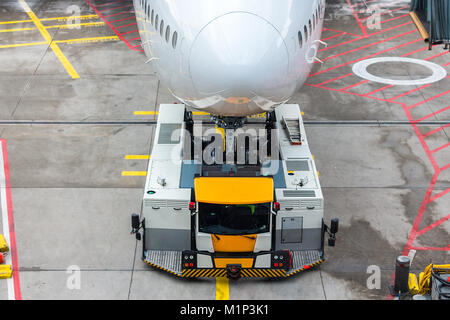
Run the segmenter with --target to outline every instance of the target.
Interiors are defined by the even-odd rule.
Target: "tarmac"
[[[0,3],[0,136],[3,149],[3,162],[0,167],[6,174],[2,204],[3,216],[0,225],[4,231],[6,223],[16,243],[14,281],[0,280],[0,299],[10,299],[12,287],[16,298],[31,299],[246,299],[388,299],[396,256],[416,251],[412,269],[418,272],[432,262],[441,264],[450,262],[450,138],[449,77],[431,84],[407,86],[382,84],[360,78],[352,73],[352,66],[359,61],[376,57],[406,57],[432,62],[450,72],[450,54],[438,45],[430,52],[409,18],[408,1],[379,1],[339,0],[327,1],[323,39],[329,45],[321,49],[318,56],[324,63],[317,63],[306,85],[298,91],[288,103],[298,103],[303,111],[309,144],[315,157],[325,198],[325,215],[327,220],[337,217],[341,220],[336,248],[326,247],[326,261],[314,269],[285,280],[248,279],[224,284],[212,279],[184,280],[149,268],[140,258],[141,244],[130,235],[130,214],[140,210],[146,173],[159,104],[177,102],[158,79],[139,46],[132,12],[115,15],[120,9],[101,11],[108,21],[125,19],[111,26],[95,13],[102,1],[25,1],[37,18],[33,20],[24,10],[23,1],[5,0]],[[418,79],[429,75],[429,69],[413,63],[387,62],[367,69],[374,74],[391,79]],[[380,25],[369,24],[366,4],[381,6]],[[66,28],[71,5],[77,6],[76,16],[80,16],[79,29]],[[51,40],[50,44],[36,24],[42,24]],[[195,120],[208,119],[204,116],[195,116]]]

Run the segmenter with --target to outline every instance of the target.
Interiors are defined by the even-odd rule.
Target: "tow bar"
[[[242,266],[239,264],[233,265],[231,264],[226,266],[228,267],[226,268],[227,272],[227,278],[231,280],[237,280],[241,278],[241,272]]]

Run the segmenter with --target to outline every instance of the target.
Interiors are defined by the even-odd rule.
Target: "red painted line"
[[[361,40],[362,39],[366,39],[373,36],[386,32],[405,26],[412,24],[414,23],[412,21],[407,23],[396,26],[386,29],[381,30],[377,32],[369,34],[369,35],[364,37],[364,36],[359,35],[359,37],[348,41],[321,49],[318,51],[320,52],[324,51],[340,46],[357,41]]]
[[[393,50],[412,44],[420,41],[424,41],[421,39],[417,39],[391,48],[381,51],[359,59],[344,63],[340,65],[326,69],[322,71],[315,73],[309,76],[311,77],[342,67],[347,65],[361,61]]]
[[[398,9],[387,10],[383,11],[380,15],[380,16],[385,15],[389,13],[390,13],[402,10],[403,9],[410,8],[410,6],[403,6],[405,7],[396,8]],[[362,21],[366,20],[370,18],[370,16],[368,17],[360,18],[361,22]]]
[[[117,27],[115,28],[118,29],[125,28],[130,26],[137,25],[137,23],[132,23],[130,24],[129,24]]]
[[[127,0],[117,0],[119,1],[114,1],[110,2],[97,5],[96,8],[106,6],[113,4],[118,3],[125,1],[129,1]]]
[[[332,36],[322,39],[321,40],[321,41],[325,41],[330,40],[334,38],[339,37],[344,35],[344,33],[340,34],[336,34]]]
[[[95,11],[97,15],[105,21],[105,22],[116,34],[130,49],[143,52],[143,50],[142,49],[138,49],[129,43],[120,33],[117,29],[117,28],[113,26],[112,22],[106,19],[106,18],[102,13],[97,10],[95,6],[94,7],[91,1],[92,0],[86,0],[86,1],[91,8]]]
[[[124,8],[127,7],[133,6],[133,4],[128,4],[126,5],[125,5],[117,7],[110,8],[99,10],[99,12],[111,11]]]
[[[447,170],[450,169],[450,164],[447,164],[447,165],[439,169],[441,170],[438,171],[443,172]]]
[[[134,14],[134,12],[132,11],[123,11],[125,12],[114,13],[116,14],[105,15],[102,17],[109,17],[125,14]],[[87,1],[89,0],[85,0]]]
[[[134,16],[130,16],[132,17],[128,17],[112,21],[109,21],[112,23],[116,23],[122,21],[133,19],[136,17]]]
[[[429,84],[425,85],[421,87],[414,89],[402,94],[396,96],[388,100],[389,101],[393,101],[398,99],[402,97],[410,94],[421,90],[425,88],[429,87],[433,84]]]
[[[442,109],[438,111],[428,115],[420,119],[415,121],[415,123],[418,123],[432,117],[449,109],[450,109],[450,106],[447,107]]]
[[[403,18],[407,16],[409,16],[409,14],[406,14],[392,18],[381,21],[379,23],[371,24],[373,25],[369,25],[365,28],[369,28],[369,29],[373,27],[377,26],[383,23],[385,23],[396,20]]]
[[[359,82],[355,84],[349,86],[341,90],[346,91],[355,87],[359,86],[368,82],[369,82],[369,80],[366,80]]]
[[[365,37],[366,35],[367,37],[367,33],[366,31],[353,6],[350,1],[351,0],[346,0],[346,1],[352,12],[356,20],[362,31]]]
[[[362,37],[364,36],[356,34],[348,32],[338,30],[327,28],[323,28],[323,31],[332,31],[338,33],[346,34],[355,36],[360,38],[364,38]]]
[[[355,7],[359,8],[360,7],[365,7],[366,5],[366,4],[376,1],[380,1],[378,0],[367,0],[364,2],[365,1],[360,1],[360,2],[355,4]]]
[[[441,97],[450,93],[450,90],[447,91],[442,93],[427,99],[415,104],[410,106],[408,109],[411,109],[428,102]]]
[[[413,51],[405,54],[401,55],[401,57],[405,57],[419,52],[426,51],[424,50],[428,49],[428,45],[427,47],[424,47]]]
[[[305,83],[306,86],[308,86],[320,88],[332,91],[338,92],[345,93],[353,95],[360,97],[365,97],[365,95],[352,92],[345,91],[341,89],[336,89],[322,86],[318,85],[310,84]],[[373,97],[369,97],[372,99],[380,101],[386,102],[387,100],[379,98]]]
[[[338,80],[342,79],[346,77],[354,75],[353,73],[350,73],[348,74],[334,78],[327,81],[323,82],[319,84],[317,84],[317,86],[321,86],[325,84],[327,84],[335,81]]]
[[[12,264],[13,274],[14,292],[16,300],[22,300],[21,290],[20,285],[20,279],[18,258],[16,237],[15,234],[15,226],[14,221],[12,199],[11,188],[10,171],[8,159],[7,147],[7,143],[5,139],[0,139],[2,147],[5,177],[6,199],[8,214],[9,235],[10,239],[10,251]]]
[[[420,236],[435,228],[440,225],[446,221],[450,219],[450,214],[445,217],[437,221],[425,228],[418,231],[417,236]]]
[[[121,33],[122,36],[125,35],[138,32],[138,30],[132,30],[134,31],[124,32],[126,33]]]
[[[429,188],[428,188],[427,192],[414,222],[413,225],[412,229],[409,235],[407,243],[403,252],[402,255],[408,255],[413,243],[417,236],[418,229],[421,222],[432,192],[435,185],[439,174],[440,173],[436,172],[433,177],[432,181]]]
[[[411,249],[418,250],[422,250],[439,251],[450,251],[450,246],[445,247],[441,248],[437,247],[411,247]]]
[[[392,40],[417,32],[417,30],[414,30],[388,38],[375,42],[371,43],[361,47],[357,48],[338,54],[322,59],[323,61],[327,61],[344,55],[368,48],[372,46],[374,46]]]
[[[432,149],[432,153],[435,153],[444,149],[448,147],[450,147],[450,142],[440,147],[433,150]]]
[[[129,39],[128,40],[128,41],[132,41],[139,40],[142,38],[140,36],[135,38]]]
[[[446,52],[443,52],[434,56],[424,59],[426,60],[431,60],[441,56],[449,53],[449,51],[444,51]]]
[[[450,127],[450,123],[448,124],[443,126],[427,133],[422,136],[427,137],[428,137],[440,131],[446,129],[444,128]]]
[[[395,85],[388,85],[386,86],[381,88],[368,93],[363,96],[368,97],[372,96],[371,95],[381,91],[385,90],[394,86]]]
[[[450,188],[449,188],[444,191],[438,194],[432,198],[431,197],[430,202],[432,202],[440,198],[446,194],[448,194],[450,192]]]
[[[449,66],[450,64],[450,62],[445,64],[444,63],[443,67]]]

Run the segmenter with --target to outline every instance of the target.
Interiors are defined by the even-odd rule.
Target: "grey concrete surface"
[[[139,211],[145,178],[124,176],[121,171],[146,171],[147,160],[125,160],[125,155],[149,155],[153,141],[154,127],[151,123],[132,124],[156,119],[159,105],[176,101],[158,79],[143,53],[130,49],[121,41],[73,43],[59,43],[60,48],[81,78],[73,80],[47,44],[7,48],[1,46],[44,41],[38,30],[0,33],[0,139],[7,139],[22,294],[25,299],[216,299],[215,279],[183,280],[149,268],[140,260],[141,244],[128,234],[130,213]],[[387,85],[369,82],[343,90],[363,80],[353,75],[316,87],[320,83],[351,73],[352,62],[386,50],[382,56],[401,56],[425,47],[423,42],[406,43],[418,39],[418,32],[402,35],[415,29],[406,16],[382,23],[381,29],[368,30],[369,36],[357,39],[362,32],[346,2],[342,0],[329,0],[326,15],[324,39],[335,35],[334,29],[348,33],[328,40],[329,48],[318,53],[325,63],[316,65],[312,74],[334,67],[343,66],[312,77],[294,96],[290,102],[300,104],[304,112],[309,143],[316,160],[325,197],[326,219],[340,217],[341,227],[336,248],[326,248],[326,261],[319,267],[291,279],[281,281],[251,280],[229,283],[230,299],[386,299],[396,256],[402,253],[435,174],[434,165],[442,169],[450,163],[450,147],[431,152],[449,143],[450,128],[445,128],[421,140],[408,118],[407,107],[419,104],[409,111],[414,120],[429,116],[426,124],[419,124],[416,129],[424,135],[450,122],[450,110],[437,113],[447,106],[449,94],[433,99],[448,90],[449,78],[425,88],[418,86],[394,86],[372,94],[372,98],[362,96]],[[69,5],[79,5],[81,15],[94,14],[84,0],[68,1],[26,0],[38,18],[64,17]],[[106,24],[70,30],[54,28],[48,29],[54,40],[115,36]],[[410,80],[428,74],[421,66],[390,64],[372,66],[373,74]],[[3,22],[29,19],[15,0],[0,3],[0,30],[34,27],[33,23],[1,24]],[[449,215],[450,192],[425,206],[419,230]],[[450,220],[415,239],[413,245],[419,247],[445,247],[450,237]],[[442,263],[450,261],[449,251],[418,250],[412,268],[418,272],[431,261]],[[431,198],[450,189],[450,168],[437,175]],[[66,284],[73,274],[66,271],[71,265],[80,267],[80,290],[71,290]],[[381,279],[379,288],[369,289],[367,285],[371,266],[379,267]],[[409,55],[413,58],[428,59],[443,51],[439,47],[430,52],[426,50]],[[382,20],[396,18],[408,12],[405,8],[382,16]],[[446,65],[450,59],[449,53],[429,60],[440,65]],[[6,282],[0,279],[0,299],[7,299]],[[42,21],[45,26],[64,24],[63,20]],[[351,0],[357,9],[364,10],[361,0]],[[390,8],[386,1],[377,1],[385,11]],[[135,115],[135,111],[154,112],[147,115]],[[102,22],[97,17],[81,22]],[[393,8],[405,6],[406,1],[400,1]],[[392,102],[388,100],[416,89]],[[35,121],[49,121],[41,125]]]

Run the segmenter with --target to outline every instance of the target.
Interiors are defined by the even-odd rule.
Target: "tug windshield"
[[[199,231],[205,233],[223,235],[245,235],[269,232],[270,224],[270,203],[255,204],[235,205],[212,204],[204,203],[199,203]]]

